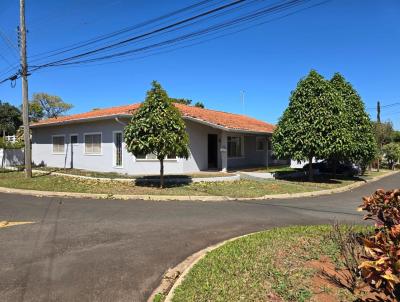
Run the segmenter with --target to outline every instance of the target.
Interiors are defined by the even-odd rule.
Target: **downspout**
[[[115,117],[115,121],[120,124],[124,126],[128,125],[127,124],[123,122],[117,117]]]

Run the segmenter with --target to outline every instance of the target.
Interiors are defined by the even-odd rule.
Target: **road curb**
[[[290,194],[281,194],[267,195],[259,197],[243,197],[213,196],[173,195],[134,195],[110,194],[88,193],[62,192],[45,191],[9,188],[5,187],[0,187],[0,193],[4,193],[25,195],[41,197],[52,197],[75,198],[102,199],[112,200],[116,199],[121,200],[139,200],[162,201],[233,201],[242,200],[246,201],[253,200],[288,199],[307,197],[312,197],[326,195],[348,191],[392,175],[399,173],[400,171],[392,171],[365,181],[362,181],[338,188],[318,191]]]
[[[202,259],[210,252],[232,241],[262,232],[254,232],[247,234],[231,238],[218,243],[207,247],[189,256],[173,268],[168,269],[164,275],[160,284],[152,293],[146,302],[152,302],[157,294],[162,294],[166,295],[164,302],[171,302],[173,298],[174,294],[174,290],[181,284],[187,275],[196,264]]]

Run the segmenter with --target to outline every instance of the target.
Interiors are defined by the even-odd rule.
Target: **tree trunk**
[[[313,176],[314,170],[313,172],[312,162],[313,156],[310,156],[309,159],[309,181],[313,181],[314,179],[314,174]]]
[[[164,188],[164,159],[160,159],[160,188]]]
[[[333,178],[336,178],[337,174],[337,168],[338,160],[335,158],[334,157],[332,164],[333,162],[332,173]]]
[[[380,160],[378,156],[377,163],[377,172],[381,171],[380,170]]]

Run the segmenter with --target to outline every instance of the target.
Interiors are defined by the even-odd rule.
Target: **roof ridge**
[[[269,123],[246,115],[199,107],[178,103],[174,103],[174,105],[181,113],[185,117],[189,117],[208,122],[217,125],[232,129],[271,133],[275,127],[274,125]],[[57,124],[66,122],[70,122],[87,119],[91,119],[109,117],[129,114],[138,108],[143,103],[134,103],[132,104],[109,107],[80,113],[42,120],[36,123],[32,124],[32,126],[38,125],[46,125]]]
[[[230,115],[234,115],[236,116],[248,118],[256,121],[266,123],[272,125],[274,125],[273,124],[263,121],[257,119],[253,117],[249,116],[245,114],[233,113],[220,110],[218,110],[206,108],[197,107],[193,105],[188,105],[179,103],[175,103],[178,104],[181,106],[185,106],[195,108],[201,110],[213,111],[213,112],[229,114]]]

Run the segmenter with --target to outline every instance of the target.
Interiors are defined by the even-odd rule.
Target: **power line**
[[[12,42],[4,32],[0,29],[0,36],[3,40],[7,46],[11,51],[12,55],[14,55],[15,58],[18,59],[18,54],[19,50],[18,49]]]
[[[400,102],[398,102],[394,103],[385,105],[381,105],[380,108],[389,108],[393,107],[398,106],[400,105]],[[376,107],[369,107],[371,108],[367,108],[367,110],[375,110],[378,108]]]
[[[166,30],[175,27],[179,25],[184,24],[197,19],[208,15],[221,10],[231,7],[248,0],[237,0],[237,1],[226,4],[205,12],[185,19],[163,27],[154,30],[140,35],[136,36],[105,46],[83,53],[79,54],[59,60],[42,65],[41,68],[56,64],[65,62],[90,55],[118,46],[137,40],[141,38],[149,36]]]
[[[194,8],[199,7],[215,0],[204,0],[194,4],[163,15],[140,23],[135,25],[123,28],[117,31],[112,32],[107,34],[98,36],[94,38],[88,40],[75,43],[69,46],[64,47],[50,51],[37,54],[30,56],[32,58],[45,55],[49,55],[49,57],[54,56],[75,50],[92,44],[100,42],[119,35],[138,29],[159,21],[179,14],[183,12],[188,11]]]
[[[114,61],[110,61],[99,63],[94,62],[92,63],[88,63],[84,65],[57,65],[57,67],[62,68],[70,68],[100,66],[108,64],[113,64],[118,63],[135,60],[139,60],[161,54],[169,53],[177,50],[186,48],[205,43],[216,39],[221,38],[241,32],[259,26],[275,21],[282,19],[300,12],[309,9],[310,9],[324,4],[332,0],[325,0],[325,1],[312,5],[278,17],[252,25],[233,31],[222,34],[203,40],[178,47],[166,50],[165,51],[151,52],[152,50],[143,51],[143,53],[150,53],[139,57],[132,58],[132,56],[127,56],[127,58]],[[158,48],[167,48],[168,46],[163,46]],[[191,40],[196,40],[195,38]]]
[[[154,53],[154,50],[161,49],[183,43],[186,41],[193,41],[199,38],[232,29],[238,25],[252,22],[264,16],[279,13],[313,0],[299,0],[285,1],[282,3],[260,8],[249,13],[215,25],[170,39],[133,49],[117,53],[113,53],[99,57],[78,60],[77,59],[103,52],[107,52],[122,45],[135,41],[151,38],[159,33],[164,33],[181,29],[187,26],[191,26],[196,23],[201,19],[207,19],[210,15],[215,17],[225,13],[225,11],[237,9],[244,6],[244,2],[251,3],[252,1],[243,0],[232,3],[223,5],[218,7],[185,19],[134,37],[84,53],[36,66],[31,66],[30,72],[37,71],[46,67],[67,67],[69,66],[93,63],[114,58],[128,57],[142,53],[150,53],[146,57],[161,53]],[[330,1],[326,0],[273,19],[258,23],[256,26],[277,20],[306,9],[308,9]],[[218,35],[206,40],[207,41],[245,30],[255,26],[253,25],[239,30]],[[0,82],[1,83],[10,80],[14,80],[21,76],[18,72],[9,77]],[[182,48],[206,42],[201,40],[201,42],[193,43],[189,45],[184,45]],[[202,1],[201,3],[210,2],[208,1]],[[120,61],[110,63],[122,62]]]
[[[171,28],[197,18],[210,14],[210,11],[175,23],[153,31],[139,35],[123,41],[82,54],[59,60],[35,67],[32,71],[40,68],[54,66],[77,64],[81,64],[118,57],[125,56],[134,53],[145,51],[149,49],[175,43],[184,40],[189,39],[195,36],[201,36],[224,28],[231,27],[239,23],[251,21],[261,17],[266,14],[281,11],[309,1],[295,0],[287,1],[283,3],[258,10],[249,14],[236,18],[223,23],[217,24],[204,29],[167,40],[142,47],[99,57],[77,61],[73,60],[83,57],[94,54],[100,51],[106,50],[110,48],[148,36],[160,31]],[[241,3],[247,0],[240,0]],[[238,1],[234,3],[240,3]],[[211,11],[217,11],[215,9]]]

